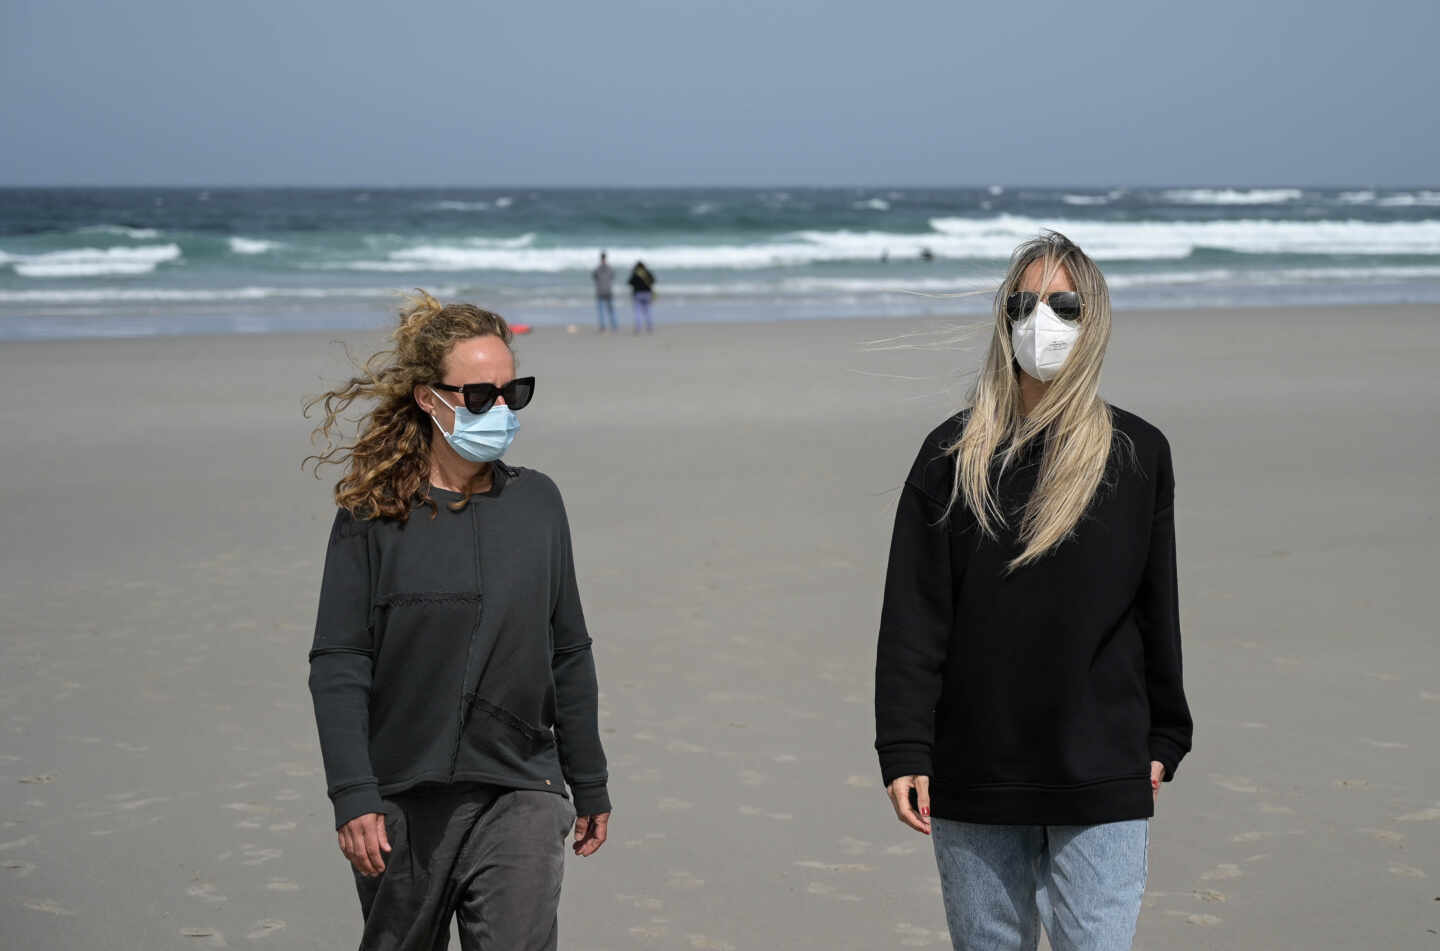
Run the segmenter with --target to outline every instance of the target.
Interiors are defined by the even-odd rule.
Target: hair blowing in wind
[[[503,317],[463,302],[443,305],[422,289],[406,301],[400,312],[400,322],[391,335],[392,348],[373,354],[350,380],[308,402],[304,414],[320,403],[324,419],[311,436],[326,441],[325,450],[304,460],[313,464],[317,478],[320,465],[344,465],[345,471],[334,488],[336,504],[360,518],[394,518],[405,521],[417,499],[436,507],[427,492],[433,422],[413,397],[415,386],[442,382],[445,358],[456,343],[476,337],[496,336],[509,346],[513,335]],[[343,441],[341,415],[356,401],[374,403],[358,420],[358,437],[352,442]],[[454,505],[464,506],[468,496]]]
[[[961,501],[973,514],[981,531],[993,538],[1007,519],[994,490],[999,477],[1032,439],[1044,438],[1044,454],[1036,486],[1024,509],[1018,530],[1023,551],[1009,563],[1010,571],[1037,560],[1066,539],[1081,519],[1104,479],[1115,436],[1110,408],[1098,395],[1099,377],[1112,325],[1107,285],[1097,265],[1063,234],[1048,231],[1016,248],[994,302],[994,327],[988,352],[969,398],[970,414],[960,438],[946,450],[958,458],[949,506]],[[1005,306],[1007,297],[1018,290],[1024,271],[1036,261],[1043,261],[1043,289],[1060,267],[1066,270],[1082,302],[1079,336],[1059,373],[1028,417],[1021,413],[1021,392]]]

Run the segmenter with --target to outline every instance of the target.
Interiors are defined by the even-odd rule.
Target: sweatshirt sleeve
[[[368,542],[364,524],[342,509],[337,512],[327,549],[313,645],[309,655],[310,664],[309,687],[312,695],[329,796],[333,804],[337,829],[358,816],[384,811],[369,756],[369,701],[374,657],[373,630],[369,614],[372,602]]]
[[[1180,761],[1191,748],[1192,720],[1183,688],[1174,517],[1174,479],[1170,447],[1162,437],[1155,478],[1156,495],[1147,562],[1137,600],[1137,621],[1144,645],[1145,671],[1150,710],[1149,750],[1151,759],[1163,764],[1166,782],[1172,779]]]
[[[875,684],[876,748],[885,785],[903,775],[933,775],[934,709],[941,693],[942,676],[954,619],[954,571],[948,518],[941,520],[947,507],[928,493],[920,476],[929,460],[924,449],[901,493],[893,531],[878,639]]]
[[[587,816],[610,812],[607,765],[598,730],[598,688],[591,641],[586,627],[577,586],[569,528],[561,505],[558,590],[551,609],[552,669],[556,695],[556,736],[562,771],[571,791],[577,815]]]

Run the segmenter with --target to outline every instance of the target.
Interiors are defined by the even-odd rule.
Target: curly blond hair
[[[418,289],[401,307],[399,324],[391,334],[392,347],[374,354],[342,385],[310,400],[303,411],[306,418],[317,404],[323,406],[323,420],[312,434],[312,441],[325,440],[325,451],[306,457],[318,479],[321,465],[342,465],[347,468],[333,489],[336,504],[358,518],[393,518],[405,522],[416,502],[430,505],[432,516],[438,511],[428,492],[433,421],[412,397],[416,386],[442,382],[444,360],[458,341],[494,335],[509,347],[514,335],[501,316],[467,303],[442,304],[428,293]],[[341,416],[356,400],[375,403],[358,421],[358,435],[352,443],[340,438]],[[461,508],[468,499],[468,494],[454,505]]]

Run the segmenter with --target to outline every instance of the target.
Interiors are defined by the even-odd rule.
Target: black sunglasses
[[[1076,292],[1054,292],[1045,299],[1057,317],[1067,320],[1078,320],[1081,315],[1081,300]],[[1029,316],[1034,310],[1040,296],[1033,292],[1020,292],[1009,295],[1006,300],[1006,314],[1011,321],[1019,320]]]
[[[514,378],[502,387],[489,383],[471,383],[460,386],[438,383],[430,384],[437,389],[462,393],[467,410],[475,414],[486,413],[495,403],[497,396],[503,397],[507,406],[513,411],[519,411],[529,404],[534,394],[535,384],[535,377]]]

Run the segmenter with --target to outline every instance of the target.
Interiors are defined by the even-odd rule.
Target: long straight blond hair
[[[959,438],[945,449],[957,459],[949,507],[963,500],[985,535],[994,539],[1007,520],[995,490],[999,478],[1034,439],[1043,438],[1045,447],[1036,486],[1025,506],[1018,532],[1023,551],[1007,565],[1010,571],[1038,560],[1068,537],[1083,516],[1105,478],[1115,434],[1111,409],[1098,395],[1100,373],[1111,330],[1111,312],[1107,285],[1097,265],[1077,246],[1059,232],[1046,231],[1014,250],[1005,279],[994,298],[994,327],[989,350],[969,397],[970,413]],[[1017,292],[1024,272],[1036,261],[1044,261],[1041,288],[1063,267],[1081,300],[1080,332],[1078,339],[1046,393],[1028,416],[1021,413],[1021,391],[1005,303],[1009,295]]]

